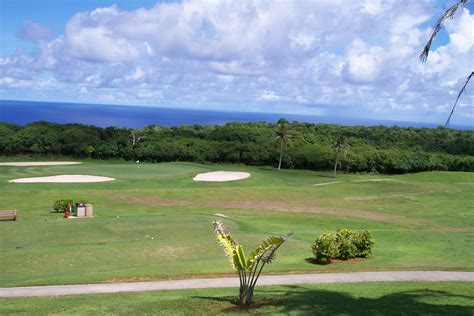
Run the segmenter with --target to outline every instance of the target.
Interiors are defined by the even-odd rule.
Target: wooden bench
[[[16,221],[17,217],[17,210],[0,210],[0,218],[11,218]]]

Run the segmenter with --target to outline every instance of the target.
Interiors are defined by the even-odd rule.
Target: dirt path
[[[134,292],[186,289],[233,287],[237,287],[239,283],[238,278],[228,278],[189,279],[181,280],[140,282],[130,283],[94,284],[72,285],[37,286],[8,288],[0,288],[0,297],[20,297],[43,296],[56,296],[101,293]],[[273,275],[259,277],[258,285],[280,285],[303,284],[337,283],[373,282],[408,281],[465,281],[474,282],[474,272],[421,271],[389,271],[385,272],[367,272],[345,273],[307,274]]]

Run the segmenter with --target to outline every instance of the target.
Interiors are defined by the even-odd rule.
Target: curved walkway
[[[52,296],[86,294],[103,293],[152,291],[182,289],[233,287],[238,286],[239,282],[238,278],[209,278],[207,279],[191,279],[164,281],[157,281],[126,283],[96,284],[39,286],[4,288],[0,288],[0,297],[20,297],[43,296]],[[397,281],[467,281],[474,282],[474,272],[419,271],[389,271],[385,272],[367,272],[345,273],[309,274],[269,275],[260,277],[257,285],[280,285],[303,284],[334,283],[372,282]]]

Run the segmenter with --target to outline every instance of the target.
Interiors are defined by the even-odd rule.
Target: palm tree
[[[345,155],[347,151],[349,146],[342,137],[339,137],[336,141],[335,140],[331,146],[334,151],[335,155],[335,163],[333,172],[332,177],[336,178],[337,167],[339,163],[340,165],[340,159]]]
[[[279,159],[278,170],[280,170],[283,156],[283,151],[284,149],[288,144],[290,140],[290,135],[288,132],[287,126],[289,122],[286,119],[280,118],[277,123],[276,138],[277,143],[279,143],[280,149],[280,154]]]
[[[145,131],[141,129],[132,129],[131,132],[132,147],[133,153],[133,161],[136,161],[137,155],[136,150],[137,152],[137,147],[140,142],[145,135]]]
[[[254,288],[261,273],[265,265],[272,262],[275,258],[275,252],[292,234],[291,232],[283,236],[271,236],[261,242],[259,246],[246,258],[243,248],[231,235],[227,228],[219,221],[213,221],[214,232],[219,243],[223,249],[227,257],[230,261],[235,271],[238,272],[240,284],[239,291],[239,305],[250,305],[252,302]]]
[[[426,62],[429,54],[432,43],[445,22],[452,19],[457,11],[461,8],[467,5],[471,0],[458,0],[458,2],[456,3],[447,10],[445,12],[440,18],[435,25],[427,42],[423,49],[422,53],[420,54],[420,58],[421,62]],[[467,78],[464,84],[457,97],[450,113],[443,127],[447,127],[453,114],[460,97],[465,90],[467,85],[473,76],[474,72],[472,70],[471,73]]]

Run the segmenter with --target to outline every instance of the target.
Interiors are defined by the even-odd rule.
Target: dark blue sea
[[[323,123],[345,125],[353,125],[374,126],[378,125],[408,127],[437,127],[437,124],[363,119],[338,117],[269,113],[237,112],[202,110],[119,105],[87,104],[44,102],[22,101],[0,100],[0,122],[5,122],[23,125],[37,121],[45,121],[63,124],[68,123],[76,123],[106,127],[110,126],[134,128],[139,128],[149,125],[176,126],[183,125],[220,125],[230,122],[257,122],[262,121],[275,123],[279,118],[285,118],[290,121],[295,121],[315,123]],[[474,129],[470,126],[451,126],[452,128],[465,129]]]

